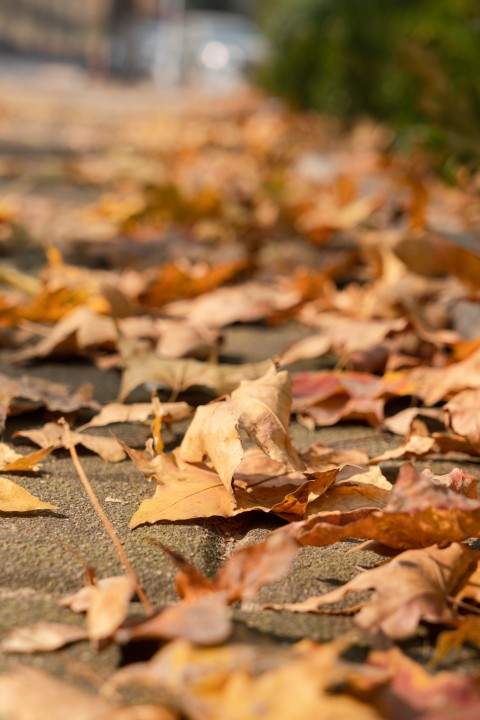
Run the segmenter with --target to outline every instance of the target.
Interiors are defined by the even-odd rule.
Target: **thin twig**
[[[132,580],[138,597],[147,612],[151,614],[153,609],[146,595],[141,586],[137,576],[129,561],[124,549],[118,537],[114,528],[103,509],[81,464],[74,444],[71,437],[70,429],[63,419],[63,423],[66,439],[66,446],[70,453],[74,466],[86,492],[93,506],[100,518],[118,554],[126,572]]]

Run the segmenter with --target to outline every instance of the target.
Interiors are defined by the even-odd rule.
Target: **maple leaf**
[[[44,502],[37,498],[24,488],[4,477],[0,477],[0,512],[7,513],[13,512],[18,513],[30,512],[40,510],[58,510],[56,506]]]
[[[452,604],[452,597],[477,565],[478,555],[465,546],[455,542],[446,548],[434,546],[419,550],[407,550],[379,567],[364,571],[342,586],[320,596],[309,598],[302,602],[274,607],[297,612],[313,612],[342,599],[351,592],[360,592],[373,589],[374,593],[355,616],[355,622],[360,628],[371,631],[380,631],[392,639],[400,640],[412,636],[421,620],[433,623],[450,623],[456,621],[456,614]]]
[[[402,467],[385,507],[379,510],[366,507],[347,512],[332,511],[318,514],[308,519],[295,522],[275,532],[286,532],[297,539],[302,545],[327,545],[348,538],[368,538],[393,548],[402,549],[425,547],[435,543],[445,543],[464,540],[469,537],[475,537],[479,534],[480,503],[476,496],[472,497],[476,483],[474,478],[458,470],[452,471],[449,475],[436,477],[429,472],[419,473],[407,462]]]
[[[198,408],[179,448],[179,457],[188,462],[198,463],[209,457],[227,489],[230,489],[234,473],[244,455],[243,443],[239,431],[244,430],[253,441],[271,458],[295,469],[303,469],[304,465],[288,437],[288,429],[291,405],[291,381],[287,371],[277,372],[273,366],[263,376],[253,381],[242,381],[239,386],[226,401]]]
[[[14,435],[14,437],[24,437],[43,448],[68,448],[71,441],[76,445],[80,444],[87,449],[97,454],[106,462],[118,462],[122,460],[126,457],[125,453],[118,441],[114,438],[87,434],[82,432],[70,431],[67,438],[63,426],[57,423],[47,423],[42,428],[18,431]]]

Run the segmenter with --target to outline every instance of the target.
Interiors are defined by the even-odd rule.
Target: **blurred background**
[[[149,82],[158,87],[190,87],[229,91],[249,81],[260,85],[270,93],[285,98],[297,108],[311,108],[350,121],[366,115],[387,123],[397,131],[397,141],[409,147],[412,143],[423,144],[444,163],[449,158],[477,164],[479,155],[480,97],[480,3],[476,0],[290,0],[67,0],[0,0],[0,48],[3,53],[3,66],[24,60],[67,62],[85,69],[92,76],[132,82]]]

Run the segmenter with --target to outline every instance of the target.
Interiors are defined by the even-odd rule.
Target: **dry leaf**
[[[91,427],[103,427],[111,424],[120,423],[143,423],[155,416],[155,410],[152,403],[135,403],[131,404],[115,403],[108,404],[102,408],[100,412],[81,428],[82,432]],[[193,413],[193,408],[184,402],[178,402],[172,403],[166,402],[160,404],[160,411],[163,422],[168,423],[179,421],[189,418]]]
[[[0,691],[2,718],[6,720],[65,720],[68,716],[68,720],[174,720],[178,716],[173,712],[160,706],[145,705],[127,706],[111,703],[103,697],[86,693],[75,687],[60,681],[36,668],[22,666],[0,676]]]
[[[20,455],[11,447],[4,443],[0,443],[0,470],[4,472],[37,472],[39,468],[38,464],[52,451],[53,447],[48,447],[25,456]]]
[[[68,644],[87,639],[89,634],[83,629],[75,626],[62,623],[50,622],[40,622],[34,625],[16,628],[8,634],[1,644],[1,648],[3,652],[14,653],[25,653],[48,652],[61,648]]]
[[[91,385],[87,384],[81,386],[71,395],[66,386],[39,378],[26,376],[16,379],[0,374],[1,389],[0,394],[0,429],[4,427],[5,421],[8,415],[16,415],[24,412],[28,412],[43,407],[50,411],[68,414],[83,409],[99,409],[98,404],[92,400],[92,390]]]
[[[323,606],[341,600],[350,593],[371,590],[375,591],[355,616],[355,623],[362,629],[381,632],[392,639],[399,640],[412,636],[421,620],[433,623],[451,623],[457,618],[451,600],[458,588],[476,566],[478,555],[462,544],[454,543],[447,548],[431,547],[420,550],[410,550],[402,553],[388,562],[373,569],[364,571],[342,586],[320,596],[310,598],[302,602],[274,607],[297,612],[319,612]]]
[[[0,477],[0,512],[7,513],[13,512],[18,513],[28,512],[40,510],[58,510],[56,506],[44,502],[37,498],[24,488],[11,481],[4,477]]]
[[[480,444],[480,388],[473,390],[466,390],[455,395],[444,407],[449,427],[457,434],[465,438],[473,444]]]
[[[278,372],[272,367],[265,375],[254,381],[243,381],[226,402],[214,403],[198,409],[179,448],[179,456],[184,460],[191,463],[200,463],[208,456],[226,487],[230,491],[233,475],[244,455],[243,443],[239,432],[242,428],[270,458],[298,470],[304,467],[288,436],[288,429],[291,405],[291,381],[286,371]]]
[[[112,437],[106,437],[86,434],[82,432],[69,431],[69,438],[66,437],[64,428],[59,423],[48,423],[39,429],[23,430],[15,433],[13,437],[24,437],[43,448],[68,448],[71,441],[75,445],[81,445],[87,449],[97,454],[106,462],[118,462],[125,459],[126,455],[118,441]]]
[[[277,531],[288,533],[303,545],[326,545],[348,538],[371,539],[393,548],[402,549],[426,547],[435,543],[443,544],[478,536],[479,531],[480,503],[476,496],[472,497],[476,483],[475,478],[455,469],[449,475],[438,478],[427,471],[420,474],[407,462],[402,468],[385,507],[380,510],[373,510],[369,507],[359,508],[349,512],[332,511],[318,514],[306,520],[299,521]]]
[[[192,359],[184,360],[167,360],[160,358],[153,352],[148,344],[136,343],[135,348],[125,350],[125,345],[121,345],[123,366],[124,368],[118,400],[123,401],[138,387],[147,383],[171,388],[175,395],[193,386],[201,386],[209,389],[220,395],[230,392],[237,387],[242,380],[257,378],[264,374],[271,365],[271,361],[240,365],[217,364],[197,361]]]
[[[302,298],[296,289],[287,289],[280,286],[252,281],[232,287],[219,288],[190,301],[178,301],[163,307],[163,312],[174,317],[187,319],[192,325],[203,325],[220,328],[236,322],[253,322],[266,318],[279,311],[287,310],[295,306]]]

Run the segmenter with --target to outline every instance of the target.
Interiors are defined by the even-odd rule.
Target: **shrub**
[[[267,88],[288,98],[296,104],[347,118],[369,115],[389,123],[403,132],[421,133],[430,144],[463,158],[474,159],[479,150],[478,131],[480,124],[480,5],[477,0],[263,0],[261,21],[271,41],[273,55],[261,78]]]

